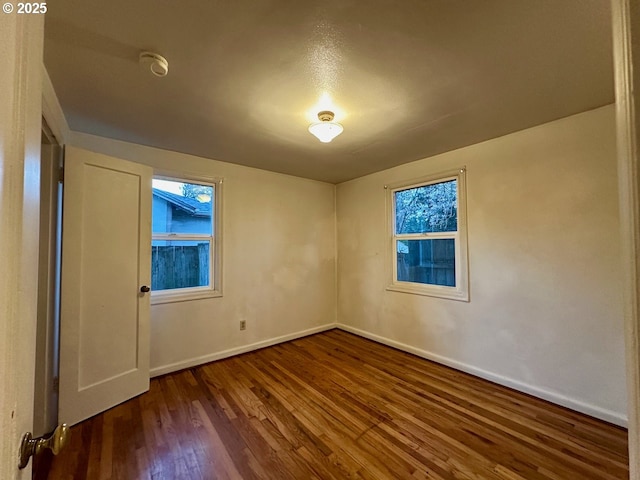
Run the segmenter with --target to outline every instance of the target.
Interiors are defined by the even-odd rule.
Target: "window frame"
[[[386,290],[469,302],[469,284],[467,228],[466,191],[466,167],[456,169],[419,178],[386,185],[387,229],[388,248],[387,249],[388,283]],[[404,234],[396,234],[396,219],[395,196],[396,192],[449,181],[457,180],[457,232],[431,232]],[[437,239],[454,239],[455,247],[455,270],[456,286],[454,287],[414,282],[399,281],[397,275],[397,265],[398,261],[397,240],[435,240]]]
[[[192,174],[188,174],[166,171],[154,171],[153,179],[195,184],[213,187],[212,231],[211,235],[203,234],[182,234],[164,233],[160,234],[154,233],[151,224],[151,232],[152,242],[156,240],[180,240],[189,241],[204,240],[210,242],[209,251],[209,285],[205,287],[201,286],[154,291],[151,283],[151,304],[161,304],[218,297],[222,297],[222,240],[223,236],[222,229],[222,201],[223,179],[218,177],[210,177]]]

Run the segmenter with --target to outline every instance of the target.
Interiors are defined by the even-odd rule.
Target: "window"
[[[389,211],[391,283],[388,289],[398,291],[468,301],[468,282],[465,185],[465,169],[387,187]]]
[[[152,270],[151,275],[152,303],[162,303],[208,297],[220,295],[220,197],[221,181],[182,179],[167,177],[154,177],[152,192]]]

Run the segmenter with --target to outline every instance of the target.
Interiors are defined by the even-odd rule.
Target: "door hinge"
[[[52,387],[54,393],[59,393],[59,377],[57,376],[53,378],[53,382]]]
[[[58,163],[59,167],[59,179],[58,179],[60,183],[64,183],[64,179],[65,161],[66,150],[65,145],[62,145],[60,152]]]

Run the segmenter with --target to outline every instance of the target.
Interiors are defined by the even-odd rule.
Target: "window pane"
[[[206,241],[164,240],[152,240],[152,291],[205,286],[209,286],[210,282],[209,276],[210,242]]]
[[[214,192],[212,186],[166,180],[153,179],[152,228],[153,233],[167,233],[212,234],[212,219]]]
[[[404,234],[457,231],[457,180],[444,182],[398,191],[394,193],[396,228],[396,234]]]
[[[427,240],[397,240],[397,280],[400,281],[456,287],[455,271],[455,239],[432,239]]]

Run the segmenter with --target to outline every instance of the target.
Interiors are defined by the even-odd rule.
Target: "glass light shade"
[[[325,121],[314,123],[309,126],[309,132],[318,138],[322,143],[328,143],[343,132],[343,128],[341,124],[335,122]]]

